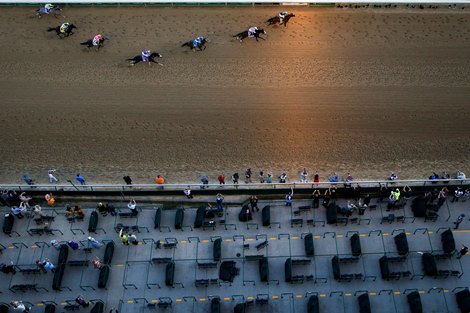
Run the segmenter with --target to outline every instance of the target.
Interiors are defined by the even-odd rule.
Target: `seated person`
[[[86,216],[85,215],[84,212],[82,208],[76,205],[74,208],[74,213],[77,218],[82,219]]]
[[[68,204],[66,207],[66,217],[68,221],[72,221],[74,219],[75,215],[74,211]]]
[[[113,216],[117,215],[116,214],[115,207],[113,205],[107,204],[105,206],[108,213],[109,213]]]
[[[50,206],[54,206],[56,201],[52,194],[53,193],[50,193],[45,195],[45,199],[48,205]]]
[[[98,212],[104,216],[106,216],[108,212],[105,205],[101,202],[99,204],[98,202],[97,208],[96,208]]]

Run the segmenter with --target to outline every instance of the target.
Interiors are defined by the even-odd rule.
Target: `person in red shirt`
[[[162,176],[161,175],[157,175],[156,179],[155,180],[157,184],[163,184],[164,182],[164,180]]]
[[[222,174],[218,176],[218,179],[220,185],[225,184],[225,176]]]

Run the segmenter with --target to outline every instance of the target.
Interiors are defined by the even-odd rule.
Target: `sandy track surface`
[[[349,171],[358,178],[383,178],[393,169],[402,178],[429,176],[430,171],[470,171],[470,13],[447,10],[419,11],[291,8],[297,15],[286,28],[268,27],[266,41],[247,40],[241,44],[231,36],[278,13],[276,7],[146,8],[65,8],[65,18],[33,18],[33,8],[1,8],[0,13],[0,92],[1,106],[0,131],[5,141],[0,154],[0,182],[19,182],[23,172],[46,183],[48,167],[59,168],[59,178],[73,177],[79,171],[91,182],[120,182],[123,174],[130,174],[136,182],[151,182],[156,173],[164,175],[168,182],[196,181],[202,172],[214,179],[221,171],[229,177],[235,170],[241,173],[248,167],[278,175],[285,170],[296,181],[303,166],[312,173],[317,169],[323,177],[334,170],[344,174]],[[144,49],[153,49],[163,54],[164,67],[139,64],[130,69],[124,60],[137,54]],[[79,44],[98,32],[107,35],[112,39],[101,52],[86,51]],[[74,36],[61,40],[45,30],[64,21],[74,22],[78,27]],[[179,45],[197,35],[207,35],[211,41],[204,52],[191,52]]]

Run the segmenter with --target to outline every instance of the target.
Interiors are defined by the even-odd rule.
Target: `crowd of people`
[[[273,173],[267,173],[262,170],[256,173],[253,172],[251,168],[245,170],[242,176],[244,176],[243,182],[246,184],[257,183],[287,183],[288,179],[288,176],[286,172],[281,172],[278,176],[274,176]],[[293,179],[292,182],[309,183],[321,183],[321,178],[317,170],[314,172],[313,177],[310,177],[309,173],[305,167],[299,173],[299,179]],[[442,175],[432,172],[428,179],[433,181],[451,179],[466,180],[465,172],[459,171],[453,176],[446,171],[443,171]],[[334,172],[326,176],[326,181],[332,183],[341,183],[348,184],[355,180],[353,176],[348,172],[343,179],[338,173]],[[56,183],[61,181],[56,175],[57,169],[51,169],[47,171],[48,178],[50,183]],[[199,179],[203,189],[210,183],[209,175],[202,174]],[[233,184],[239,184],[241,179],[240,172],[236,172],[229,176]],[[222,173],[216,177],[216,183],[222,185],[226,185],[226,175]],[[75,176],[75,180],[81,185],[87,185],[87,182],[84,176],[79,173]],[[154,180],[157,185],[164,185],[166,181],[162,174],[157,174]],[[125,184],[128,185],[133,185],[133,180],[128,174],[122,177]],[[391,172],[389,176],[385,177],[386,180],[393,181],[398,180],[398,176],[395,172]],[[34,185],[36,182],[27,175],[23,175],[23,180],[29,185]],[[71,182],[71,180],[66,181]]]

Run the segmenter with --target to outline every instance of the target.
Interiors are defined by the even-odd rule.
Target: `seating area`
[[[171,307],[176,312],[235,311],[254,312],[259,311],[288,312],[318,312],[336,311],[345,308],[346,312],[379,312],[378,298],[388,302],[392,297],[413,312],[427,312],[429,307],[445,305],[455,308],[466,304],[465,289],[454,300],[451,286],[467,287],[464,258],[457,259],[459,246],[463,242],[461,233],[452,231],[440,218],[433,224],[426,221],[405,219],[398,229],[396,223],[382,223],[387,206],[377,202],[375,209],[367,209],[363,215],[343,216],[341,210],[345,205],[345,199],[332,200],[327,207],[313,208],[309,200],[295,200],[292,209],[284,206],[284,201],[261,200],[259,212],[251,210],[249,205],[226,205],[222,214],[214,213],[204,202],[193,206],[179,203],[172,206],[157,204],[142,208],[137,216],[127,216],[125,210],[117,209],[118,215],[101,216],[95,211],[85,211],[89,222],[75,223],[73,227],[83,227],[83,232],[72,233],[70,225],[61,214],[49,215],[55,229],[36,228],[35,218],[19,220],[14,218],[8,234],[4,232],[6,249],[2,250],[1,261],[12,260],[18,273],[1,292],[17,293],[35,301],[43,301],[35,294],[54,295],[49,290],[57,291],[51,300],[61,299],[68,293],[84,294],[88,299],[94,299],[93,294],[116,294],[117,290],[130,289],[121,303],[113,304],[121,313],[133,313],[127,306],[139,306],[158,311]],[[137,234],[138,245],[123,246],[115,232],[120,229]],[[49,258],[56,267],[55,273],[43,273],[41,269],[30,265],[36,260]],[[80,243],[80,249],[73,250],[63,243],[57,251],[49,242],[56,239],[73,239]],[[93,312],[101,313],[110,309],[109,304],[92,301]],[[86,239],[89,234],[103,243],[100,248],[90,248]],[[404,217],[411,216],[413,200],[393,211],[404,210]],[[428,291],[437,285],[447,292],[435,291],[440,297],[428,296]],[[99,257],[102,266],[99,270],[90,265],[93,257]],[[367,292],[353,290],[366,281],[365,286],[375,288]],[[80,308],[69,303],[66,308],[59,304],[56,309],[75,310]],[[417,294],[399,286],[416,286]],[[388,306],[384,313],[401,311]],[[325,216],[327,222],[323,226],[319,219]],[[151,298],[154,294],[161,295],[162,300]],[[389,289],[393,283],[392,295],[384,291]],[[22,240],[28,241],[26,247],[21,245]],[[309,294],[313,289],[319,294]],[[340,296],[341,301],[332,301]]]

